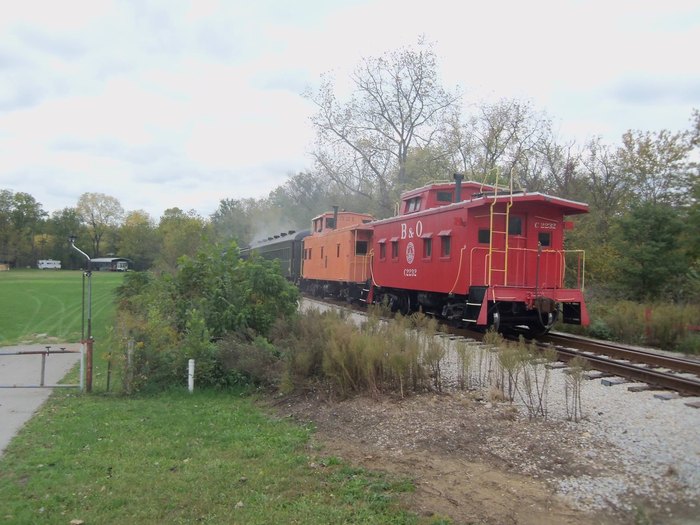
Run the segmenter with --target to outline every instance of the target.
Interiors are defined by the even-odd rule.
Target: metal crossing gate
[[[0,384],[0,388],[78,388],[82,391],[84,389],[85,345],[81,343],[80,350],[67,350],[64,346],[57,350],[52,350],[52,346],[46,346],[44,350],[0,350],[0,357],[7,356],[19,356],[34,355],[41,356],[41,362],[37,375],[38,383],[34,384]],[[46,376],[46,365],[47,359],[52,355],[59,355],[62,354],[80,354],[80,380],[79,384],[46,384],[45,380]]]

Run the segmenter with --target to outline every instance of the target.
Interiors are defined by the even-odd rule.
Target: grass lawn
[[[0,310],[0,346],[50,342],[72,343],[81,341],[81,320],[83,275],[81,271],[53,270],[13,270],[0,273],[0,296],[2,303]],[[114,314],[114,290],[122,282],[124,274],[115,272],[92,272],[92,314],[93,336],[97,341],[104,340],[106,334],[105,328],[112,325]],[[87,279],[85,298],[87,306]]]
[[[67,524],[74,519],[84,520],[85,524],[224,523],[266,524],[277,523],[324,524],[347,523],[420,523],[420,519],[400,509],[395,495],[412,491],[411,482],[387,480],[382,476],[349,467],[308,447],[311,430],[288,421],[272,420],[255,407],[250,397],[227,392],[202,392],[191,395],[182,391],[141,398],[130,398],[58,393],[11,444],[0,464],[0,523],[46,523]]]
[[[113,291],[124,276],[117,273],[93,273],[93,333],[96,337],[94,395],[87,395],[72,391],[57,391],[13,441],[0,459],[0,523],[33,524],[66,524],[75,519],[90,524],[217,523],[265,524],[272,523],[328,524],[333,523],[384,524],[443,523],[437,518],[421,518],[402,510],[399,495],[412,492],[412,483],[353,468],[309,445],[313,430],[288,421],[273,419],[256,407],[252,398],[239,392],[189,392],[178,390],[151,396],[126,397],[105,393],[104,380],[107,328],[114,323]],[[5,308],[0,313],[0,346],[25,342],[42,342],[50,338],[68,342],[80,340],[81,272],[26,271],[0,272],[0,292]]]

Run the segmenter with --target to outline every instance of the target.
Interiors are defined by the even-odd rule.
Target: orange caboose
[[[360,298],[364,287],[369,278],[370,268],[369,252],[372,238],[372,228],[367,224],[373,220],[372,215],[340,211],[335,207],[335,212],[328,212],[316,217],[312,221],[311,234],[305,238],[303,244],[302,278],[301,289],[316,296],[339,296],[349,300],[355,300]]]

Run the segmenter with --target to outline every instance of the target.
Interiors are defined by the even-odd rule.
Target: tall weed
[[[396,393],[402,396],[427,388],[428,368],[432,371],[433,385],[440,385],[440,361],[442,357],[429,336],[416,328],[416,320],[398,316],[391,322],[384,322],[374,310],[361,326],[356,326],[344,316],[332,311],[320,313],[312,310],[301,315],[294,321],[295,325],[273,340],[286,357],[287,369],[283,382],[283,390],[318,388],[321,383],[332,396],[343,398],[361,393],[366,393],[375,396],[387,393]]]
[[[584,373],[589,369],[587,359],[577,356],[567,363],[569,366],[565,380],[565,396],[567,415],[568,419],[577,422],[581,420],[583,416],[581,395],[584,377]]]

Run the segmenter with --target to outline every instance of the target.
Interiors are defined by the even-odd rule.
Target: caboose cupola
[[[401,196],[401,202],[400,215],[405,215],[429,209],[437,208],[465,200],[470,200],[476,195],[494,190],[494,186],[486,185],[472,181],[463,181],[463,175],[459,174],[455,174],[455,183],[445,182],[432,183],[417,189],[405,192]]]

